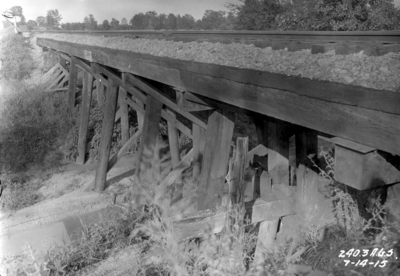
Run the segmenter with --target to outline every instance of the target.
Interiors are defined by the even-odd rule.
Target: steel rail
[[[164,31],[140,30],[120,30],[102,31],[52,30],[45,31],[31,31],[35,33],[58,33],[81,34],[93,35],[114,36],[152,36],[168,38],[186,38],[190,39],[197,38],[221,39],[244,40],[280,40],[284,41],[321,42],[327,43],[332,42],[358,42],[367,43],[396,44],[400,44],[400,31],[235,31],[187,31],[182,30]]]

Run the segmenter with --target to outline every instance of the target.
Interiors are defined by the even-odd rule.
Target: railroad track
[[[363,50],[367,55],[378,56],[386,54],[390,52],[400,52],[400,31],[295,31],[160,31],[138,30],[87,31],[78,31],[56,30],[54,31],[34,31],[34,33],[55,33],[104,36],[120,36],[137,38],[163,39],[173,41],[194,42],[211,42],[228,44],[233,43],[252,44],[256,47],[264,48],[271,47],[275,50],[286,49],[289,51],[297,51],[310,48],[312,53],[324,53],[333,50],[338,54],[349,54],[359,52]]]
[[[138,30],[123,30],[101,31],[78,31],[58,30],[56,31],[33,31],[36,33],[60,33],[81,34],[111,36],[143,36],[166,37],[193,37],[197,38],[201,37],[229,39],[236,40],[236,39],[251,40],[259,40],[257,39],[270,40],[299,41],[308,41],[329,42],[333,43],[340,42],[361,42],[391,44],[400,44],[400,31],[160,31]]]

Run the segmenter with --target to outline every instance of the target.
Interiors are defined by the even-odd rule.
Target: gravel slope
[[[384,90],[400,92],[400,53],[392,53],[382,56],[367,56],[361,53],[346,55],[335,55],[334,51],[322,54],[311,54],[311,50],[305,50],[294,52],[288,52],[284,50],[273,50],[269,48],[258,48],[254,46],[235,43],[229,44],[202,42],[203,43],[194,42],[186,43],[162,40],[138,39],[123,37],[109,37],[82,35],[60,34],[39,34],[38,37],[89,45],[99,46],[108,48],[126,50],[146,54],[177,59],[224,65],[242,68],[247,68],[289,75],[336,82]]]

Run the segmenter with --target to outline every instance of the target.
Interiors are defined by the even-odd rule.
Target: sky
[[[223,5],[229,2],[232,3],[239,3],[239,0],[14,0],[10,1],[4,0],[0,0],[0,14],[13,6],[21,6],[23,9],[23,14],[27,20],[35,20],[39,16],[46,16],[48,10],[53,9],[58,9],[62,17],[62,22],[83,22],[84,18],[90,14],[93,14],[98,23],[102,23],[106,19],[110,21],[112,17],[120,21],[124,17],[129,21],[136,13],[151,11],[155,10],[158,14],[163,13],[167,14],[171,13],[183,15],[187,13],[192,15],[196,19],[201,19],[206,9],[217,10],[229,10]]]

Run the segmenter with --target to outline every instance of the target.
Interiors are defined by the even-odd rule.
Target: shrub
[[[30,43],[28,39],[19,34],[7,34],[2,37],[0,42],[1,64],[0,74],[1,78],[10,79],[21,80],[30,76],[31,72],[35,66],[33,58],[30,49]]]

